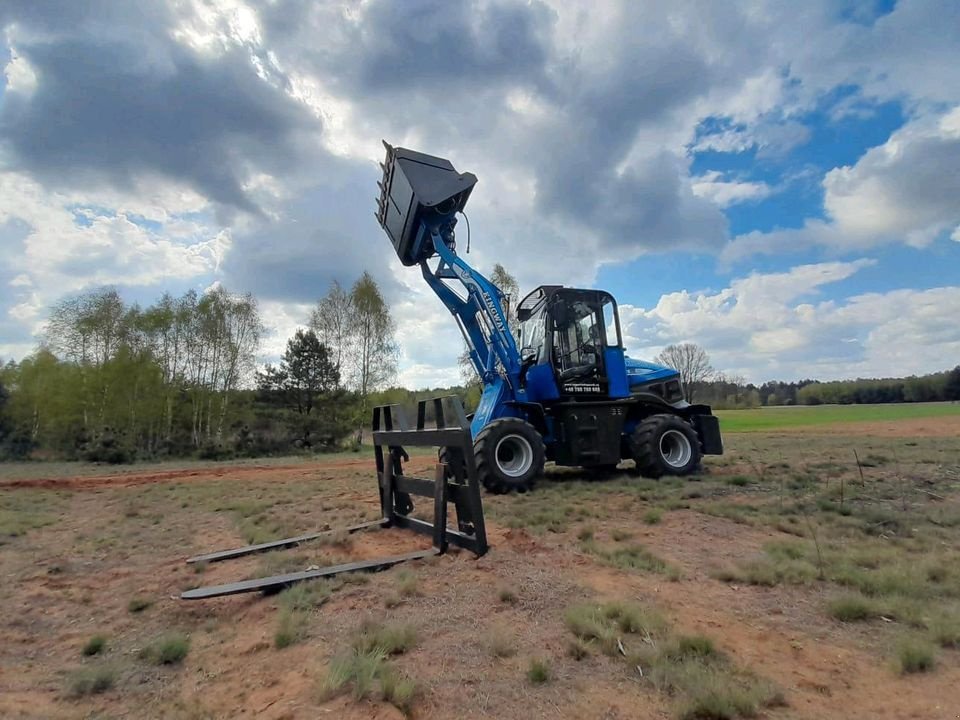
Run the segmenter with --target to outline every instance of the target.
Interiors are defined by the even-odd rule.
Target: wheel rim
[[[527,439],[519,435],[505,435],[497,444],[495,450],[495,456],[498,469],[505,475],[512,478],[521,477],[529,472],[533,464],[533,449]]]
[[[660,453],[665,463],[671,467],[677,469],[685,467],[689,463],[693,452],[691,443],[688,437],[682,431],[670,429],[664,432],[660,440]]]

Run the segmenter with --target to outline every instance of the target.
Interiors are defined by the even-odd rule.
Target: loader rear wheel
[[[666,414],[656,414],[644,419],[633,432],[631,440],[633,455],[638,472],[645,477],[658,478],[664,475],[682,476],[693,473],[701,461],[701,451],[698,437],[693,427],[678,416]]]
[[[474,449],[479,480],[489,492],[500,494],[515,491],[523,493],[532,488],[536,478],[542,474],[545,461],[545,447],[541,436],[532,425],[523,420],[515,418],[501,418],[488,424],[478,433],[474,443]]]

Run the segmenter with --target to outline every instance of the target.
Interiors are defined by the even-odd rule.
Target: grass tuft
[[[379,674],[381,686],[381,692],[383,699],[396,707],[407,716],[411,715],[413,702],[417,689],[416,683],[411,679],[401,675],[391,666],[388,664],[383,666]]]
[[[89,639],[82,649],[82,655],[87,656],[91,656],[99,654],[104,651],[106,644],[106,638],[102,635],[96,635]]]
[[[933,640],[941,646],[947,648],[960,649],[960,617],[944,614],[933,617],[929,624],[929,629]]]
[[[70,697],[77,698],[102,693],[112,688],[115,684],[116,674],[114,670],[108,666],[83,668],[72,673],[68,676],[68,693]]]
[[[659,524],[662,520],[663,514],[661,510],[656,507],[645,512],[642,518],[644,523],[651,525]]]
[[[577,661],[587,658],[591,653],[590,644],[578,637],[568,640],[567,649],[568,656]]]
[[[544,659],[536,658],[530,661],[527,672],[527,677],[530,682],[535,685],[547,683],[551,678],[551,670],[548,661]]]
[[[507,604],[516,604],[518,597],[515,591],[509,588],[501,588],[498,592],[498,598],[500,602]]]
[[[873,601],[860,595],[848,595],[832,600],[828,606],[828,611],[831,616],[842,622],[853,622],[864,621],[876,618],[880,615]]]
[[[283,649],[304,640],[307,636],[307,631],[309,616],[305,611],[286,608],[281,608],[278,614],[278,625],[274,635],[274,644],[277,649]]]
[[[150,607],[153,603],[153,601],[142,597],[135,597],[130,600],[128,604],[128,611],[132,613],[139,613]]]
[[[917,638],[905,638],[899,642],[896,648],[895,662],[897,671],[901,674],[909,674],[927,672],[934,668],[936,660],[934,646],[928,642]]]
[[[155,665],[167,665],[178,664],[185,658],[189,651],[190,643],[189,638],[183,633],[173,631],[162,634],[145,647],[140,650],[139,657]]]
[[[414,646],[417,639],[416,629],[412,625],[394,624],[381,625],[372,621],[364,623],[353,638],[352,645],[359,653],[371,653],[376,649],[381,650],[387,655],[397,655],[402,654]]]
[[[421,595],[418,585],[418,578],[416,574],[406,570],[401,570],[397,576],[397,586],[400,596],[408,598]]]
[[[498,658],[505,658],[513,656],[516,652],[516,649],[512,635],[503,628],[496,628],[491,633],[489,643],[489,648],[492,655]]]
[[[351,647],[333,659],[321,687],[321,696],[326,700],[350,687],[354,699],[360,700],[372,696],[378,685],[380,697],[402,711],[406,716],[410,716],[417,689],[416,683],[411,679],[400,674],[388,660],[389,655],[403,653],[415,644],[415,632],[408,626],[383,626],[368,622],[362,625],[355,635]]]

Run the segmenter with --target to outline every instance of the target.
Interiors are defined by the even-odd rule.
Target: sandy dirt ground
[[[764,587],[723,583],[712,576],[717,567],[758,554],[766,542],[790,537],[772,528],[754,527],[684,508],[668,511],[658,525],[638,520],[650,503],[612,488],[592,494],[590,528],[603,541],[620,530],[680,570],[680,580],[607,566],[578,546],[575,524],[562,531],[537,534],[499,522],[516,498],[486,498],[491,552],[479,559],[462,551],[369,576],[369,582],[346,584],[312,614],[306,639],[282,650],[274,646],[279,599],[255,594],[188,603],[177,598],[181,589],[268,574],[265,555],[194,569],[183,562],[191,554],[245,544],[239,516],[275,518],[298,533],[377,517],[372,460],[355,460],[262,466],[243,465],[71,477],[13,478],[0,483],[5,498],[28,498],[46,520],[0,545],[0,718],[401,718],[403,713],[385,702],[342,695],[327,700],[318,689],[332,657],[344,647],[359,624],[370,617],[416,625],[419,643],[394,662],[419,685],[411,716],[421,718],[674,718],[677,704],[614,659],[597,654],[579,661],[567,656],[563,613],[571,604],[586,600],[628,600],[659,608],[680,631],[707,634],[735,663],[772,681],[782,689],[787,705],[762,711],[768,718],[929,720],[960,718],[960,652],[943,651],[935,672],[904,677],[893,672],[884,651],[892,636],[882,624],[868,629],[825,618],[821,606],[831,589],[817,585]],[[345,558],[367,558],[425,547],[426,539],[394,529],[359,533],[337,546],[308,544],[283,552],[305,566]],[[158,634],[173,629],[190,635],[190,653],[180,665],[156,667],[140,660],[140,649]],[[954,419],[845,426],[845,433],[883,438],[923,435],[959,425]],[[113,689],[77,699],[68,691],[71,672],[105,662],[117,671]],[[553,678],[545,685],[532,685],[525,677],[530,658],[549,658]],[[493,657],[488,644],[495,634],[510,636],[516,652],[510,657]],[[83,658],[81,647],[95,633],[108,638],[103,657]],[[401,571],[416,576],[417,591],[392,604]],[[733,462],[708,468],[714,478],[740,471]],[[428,470],[430,457],[416,457],[407,471]],[[128,608],[132,598],[145,598],[150,605],[138,613]],[[504,587],[517,597],[510,603],[499,599]]]

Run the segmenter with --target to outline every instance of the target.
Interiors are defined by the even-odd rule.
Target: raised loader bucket
[[[384,141],[387,155],[383,168],[383,179],[378,184],[381,190],[376,218],[388,235],[402,263],[407,266],[415,265],[432,256],[434,252],[429,236],[429,231],[455,221],[455,214],[463,209],[478,178],[471,173],[459,174],[448,160],[401,148],[394,148]]]

